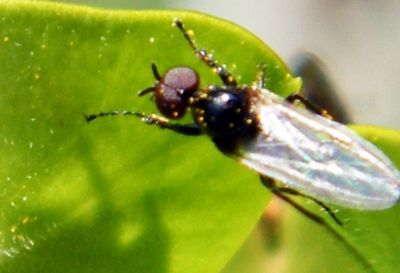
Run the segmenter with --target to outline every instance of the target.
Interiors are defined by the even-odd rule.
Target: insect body
[[[299,97],[295,95],[286,100],[264,88],[264,75],[262,67],[254,84],[249,86],[239,86],[233,76],[209,56],[205,50],[197,48],[180,20],[176,20],[176,25],[181,31],[198,57],[216,72],[223,82],[223,86],[210,86],[206,88],[199,88],[199,77],[193,69],[186,67],[173,67],[161,77],[154,63],[151,68],[157,81],[155,85],[141,91],[139,95],[153,92],[158,109],[165,117],[134,112],[113,112],[90,115],[85,118],[90,121],[100,116],[115,115],[133,115],[141,117],[145,122],[186,135],[194,135],[207,134],[223,153],[238,160],[245,165],[259,173],[263,184],[271,189],[277,195],[294,204],[287,194],[302,195],[318,203],[334,218],[337,223],[342,224],[322,201],[348,208],[376,210],[388,208],[397,203],[400,197],[400,173],[385,155],[373,145],[360,137],[343,125],[315,113],[294,106],[290,101]],[[193,124],[172,123],[169,119],[178,119],[182,117],[189,108],[193,117]],[[296,206],[295,207],[315,220],[321,222],[319,217]],[[275,180],[281,181],[283,186],[278,185]]]

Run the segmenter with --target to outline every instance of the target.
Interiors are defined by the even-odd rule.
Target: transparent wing
[[[245,165],[266,176],[279,180],[287,186],[323,201],[350,208],[365,209],[383,209],[391,206],[399,200],[400,194],[400,173],[380,150],[348,129],[343,125],[296,107],[267,90],[260,90],[261,94],[255,107],[260,119],[261,132],[255,140],[242,146],[236,157]]]

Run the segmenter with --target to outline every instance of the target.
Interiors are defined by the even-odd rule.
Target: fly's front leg
[[[139,113],[125,110],[121,110],[123,111],[114,111],[104,112],[100,112],[93,114],[83,115],[86,121],[87,122],[89,123],[95,120],[96,119],[103,117],[116,116],[138,116]]]
[[[207,51],[203,48],[199,49],[196,45],[193,39],[193,32],[185,28],[181,19],[175,19],[174,23],[182,33],[187,41],[188,41],[189,45],[198,57],[201,60],[207,65],[215,71],[226,86],[237,86],[237,82],[230,72],[226,70],[224,66],[217,63]]]
[[[155,125],[162,129],[168,129],[180,134],[192,136],[197,136],[202,134],[200,127],[196,124],[185,124],[171,123],[169,119],[153,114],[149,115],[140,112],[124,111],[113,111],[109,112],[103,112],[87,115],[83,115],[88,123],[96,119],[101,117],[114,116],[132,116],[141,118],[141,120],[147,124],[151,125]]]
[[[189,124],[185,124],[171,123],[169,119],[159,116],[154,114],[148,115],[142,113],[138,113],[137,116],[141,117],[143,122],[150,125],[155,125],[161,128],[162,129],[168,129],[180,134],[192,136],[197,136],[202,134],[200,127],[196,124],[195,123]]]

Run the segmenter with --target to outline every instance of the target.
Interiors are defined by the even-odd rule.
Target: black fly
[[[204,134],[209,136],[220,151],[259,173],[262,183],[278,196],[289,203],[303,214],[325,227],[363,262],[373,272],[372,268],[362,255],[326,222],[324,218],[302,207],[288,196],[293,195],[306,197],[321,206],[338,225],[343,224],[324,202],[361,210],[378,210],[391,207],[400,200],[400,173],[383,153],[373,145],[360,137],[343,125],[329,119],[327,114],[307,102],[303,97],[296,95],[283,99],[265,88],[263,66],[261,65],[258,77],[252,85],[239,85],[232,75],[209,55],[206,50],[197,48],[192,38],[192,33],[185,29],[181,20],[175,20],[175,24],[182,33],[197,57],[219,75],[223,86],[214,85],[203,88],[199,87],[199,75],[191,68],[182,66],[171,68],[161,76],[153,63],[152,70],[156,81],[154,85],[139,92],[139,97],[152,92],[158,109],[163,116],[127,111],[104,112],[85,116],[88,122],[99,117],[117,115],[127,115],[140,117],[144,122],[182,134],[194,136]],[[189,109],[193,117],[193,123],[189,124],[174,123],[170,121],[182,118]],[[309,110],[297,108],[291,103],[295,100],[301,100]]]

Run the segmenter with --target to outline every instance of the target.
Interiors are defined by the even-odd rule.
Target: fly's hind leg
[[[321,222],[322,218],[304,208],[285,195],[286,194],[304,197],[314,202],[323,208],[338,225],[343,226],[342,222],[329,207],[319,200],[289,188],[281,187],[277,186],[274,180],[268,177],[260,176],[263,185],[270,189],[274,194],[288,202],[298,210],[304,214],[308,217],[312,218],[314,221]]]
[[[353,246],[348,240],[325,221],[325,219],[306,209],[287,196],[287,194],[294,194],[288,191],[285,193],[281,188],[276,186],[276,184],[273,179],[263,176],[259,176],[264,186],[268,188],[277,196],[291,205],[300,212],[307,217],[313,221],[319,224],[327,230],[333,236],[342,243],[342,245],[348,249],[352,253],[354,257],[360,261],[368,272],[372,273],[376,273],[376,271],[368,259],[361,254],[358,249]]]

